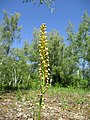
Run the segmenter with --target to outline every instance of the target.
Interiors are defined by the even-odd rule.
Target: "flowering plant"
[[[50,72],[49,65],[49,56],[47,44],[47,38],[46,33],[45,29],[46,31],[46,27],[45,23],[41,25],[40,28],[39,42],[38,46],[39,44],[39,58],[40,56],[39,65],[39,72],[40,86],[40,90],[39,99],[40,97],[39,102],[39,107],[38,116],[38,120],[42,119],[41,118],[41,110],[42,106],[44,103],[44,95],[49,85],[49,77],[50,75],[49,70]]]

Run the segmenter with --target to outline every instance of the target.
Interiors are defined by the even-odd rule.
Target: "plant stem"
[[[43,97],[44,96],[40,95],[39,106],[38,116],[38,120],[41,120],[41,111],[42,105],[41,107],[42,103],[42,99]]]

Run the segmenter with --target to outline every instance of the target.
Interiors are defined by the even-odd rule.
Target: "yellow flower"
[[[48,48],[45,48],[46,51],[48,51]]]
[[[49,58],[48,54],[49,56],[47,44],[48,39],[47,41],[46,31],[44,30],[46,30],[46,26],[45,23],[41,25],[40,28],[40,32],[39,39],[40,37],[39,44],[39,52],[40,60],[39,71],[41,78],[39,78],[43,81],[43,80],[46,82],[48,82],[50,73],[48,72],[50,71],[49,66]],[[42,84],[43,83],[45,82],[42,82]]]
[[[46,52],[46,56],[47,55],[50,53]]]
[[[38,51],[41,52],[41,49]]]
[[[49,62],[49,59],[46,60]]]
[[[45,61],[42,61],[43,64],[45,64]]]
[[[41,57],[41,61],[42,60],[45,58]]]

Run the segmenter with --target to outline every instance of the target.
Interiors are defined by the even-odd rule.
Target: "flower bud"
[[[41,54],[41,49],[39,51]]]
[[[45,61],[43,59],[42,63],[45,64]]]
[[[45,70],[46,73],[48,73],[48,70]]]
[[[46,60],[49,61],[49,59]]]
[[[48,51],[48,48],[45,48],[46,51]]]
[[[46,52],[46,55],[48,55],[48,52]]]
[[[47,66],[45,63],[44,65],[45,69]]]
[[[41,60],[43,60],[43,57],[41,57]]]

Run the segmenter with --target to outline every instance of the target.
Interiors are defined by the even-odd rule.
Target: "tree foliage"
[[[48,39],[48,44],[50,63],[50,81],[52,81],[52,85],[58,84],[62,86],[66,86],[83,87],[90,87],[90,18],[86,11],[82,17],[82,21],[79,25],[78,30],[76,33],[75,31],[72,23],[70,22],[67,27],[67,37],[68,45],[64,44],[67,42],[65,42],[64,37],[61,36],[57,30],[52,30],[51,32],[47,33]],[[31,88],[35,89],[39,85],[37,84],[39,77],[38,79],[38,74],[39,50],[38,46],[39,38],[39,29],[34,28],[33,35],[33,39],[31,44],[25,41],[24,46],[21,48],[16,48],[12,47],[12,46],[15,41],[20,39],[20,35],[21,27],[18,23],[20,15],[19,13],[16,13],[12,15],[9,15],[5,10],[3,19],[0,25],[0,89],[23,88]]]
[[[45,5],[50,6],[51,3],[55,1],[56,0],[39,0],[38,3],[39,4],[47,4]],[[35,4],[36,2],[37,4],[37,0],[23,0],[23,2],[27,2],[25,3],[31,2]]]

